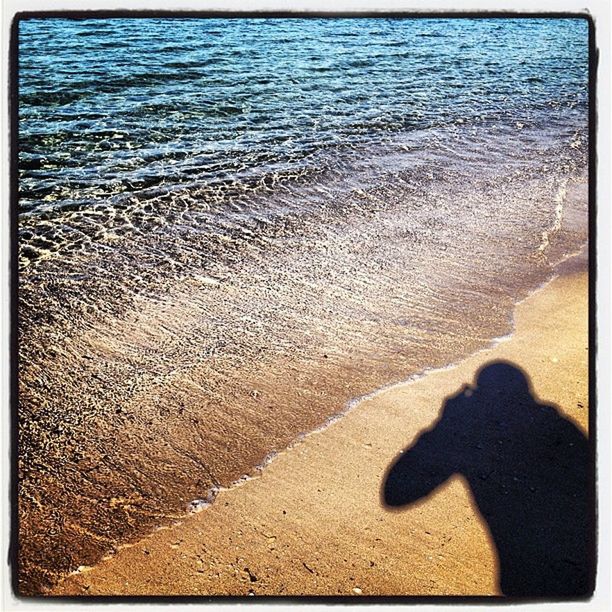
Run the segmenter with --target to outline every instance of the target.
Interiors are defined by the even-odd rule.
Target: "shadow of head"
[[[589,548],[590,528],[590,508],[587,497],[590,456],[587,440],[577,427],[561,416],[554,406],[538,403],[533,396],[529,378],[520,368],[510,362],[495,361],[478,370],[474,387],[466,385],[456,394],[446,399],[439,418],[430,429],[424,431],[387,471],[381,493],[383,505],[389,508],[405,507],[425,499],[453,474],[461,474],[468,482],[476,505],[488,528],[498,553],[501,591],[508,596],[582,596],[592,590]]]
[[[516,397],[531,396],[531,387],[530,382],[525,373],[518,367],[508,362],[498,361],[482,367],[477,374],[476,379],[476,389],[483,396],[489,395],[498,396],[512,396]]]

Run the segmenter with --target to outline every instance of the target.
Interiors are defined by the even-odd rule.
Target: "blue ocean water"
[[[491,125],[516,121],[531,125],[583,125],[587,101],[588,55],[587,21],[574,19],[73,19],[22,20],[19,30],[19,207],[23,211],[73,210],[109,202],[109,197],[136,195],[180,187],[247,188],[297,176],[322,164],[321,154],[383,143],[399,134],[456,124]]]

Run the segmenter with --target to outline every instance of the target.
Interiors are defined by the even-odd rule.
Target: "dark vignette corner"
[[[599,517],[597,507],[598,498],[597,483],[597,416],[598,406],[597,399],[596,360],[598,348],[597,343],[597,313],[596,292],[598,280],[597,259],[597,229],[596,225],[597,207],[597,75],[600,54],[597,46],[595,21],[591,15],[582,15],[588,26],[589,48],[589,112],[588,116],[589,130],[588,190],[588,274],[589,278],[588,291],[588,322],[589,418],[589,439],[591,455],[589,481],[589,497],[591,512],[591,542],[589,542],[591,554],[591,568],[590,587],[592,596],[596,587],[598,550],[597,541]]]
[[[9,392],[10,432],[10,486],[9,496],[10,518],[10,532],[8,556],[13,593],[19,596],[18,537],[19,532],[18,509],[18,451],[19,447],[18,408],[18,373],[19,369],[18,356],[18,287],[19,283],[18,270],[18,213],[17,209],[18,199],[18,72],[19,23],[21,19],[20,15],[16,15],[11,23],[9,47],[9,101],[10,179],[9,187],[10,245],[9,273],[10,285],[10,330],[9,334],[10,358],[9,374],[10,378]]]

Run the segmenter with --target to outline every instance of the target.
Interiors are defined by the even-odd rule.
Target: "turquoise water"
[[[23,262],[56,252],[89,232],[88,211],[97,210],[95,222],[109,225],[117,211],[125,210],[129,225],[153,214],[139,203],[176,191],[191,199],[188,207],[198,211],[204,202],[224,202],[244,193],[315,175],[352,157],[372,156],[377,148],[403,137],[454,126],[477,126],[492,130],[513,124],[571,132],[585,127],[588,67],[587,21],[575,19],[90,19],[35,19],[22,21],[19,30],[19,207],[25,218],[31,215],[53,223],[43,230],[27,219],[21,245]]]

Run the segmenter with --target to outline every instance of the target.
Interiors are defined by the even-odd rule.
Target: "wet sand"
[[[401,451],[412,445],[422,431],[434,424],[446,399],[474,380],[479,368],[496,360],[507,360],[519,366],[531,379],[531,393],[538,401],[552,406],[586,435],[588,428],[588,282],[585,258],[575,258],[562,265],[559,277],[515,307],[515,332],[490,349],[476,353],[455,366],[430,372],[419,379],[381,391],[356,405],[350,412],[321,432],[312,434],[282,453],[257,476],[230,490],[221,490],[212,506],[120,550],[116,555],[66,578],[49,593],[53,595],[425,595],[500,595],[498,553],[465,479],[456,475],[417,504],[396,511],[381,504],[381,489],[386,473]]]

